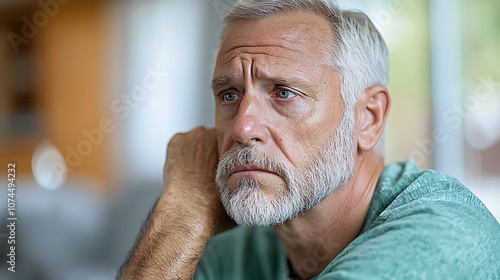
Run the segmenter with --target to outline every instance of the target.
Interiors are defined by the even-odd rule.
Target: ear
[[[383,133],[385,125],[390,108],[391,100],[387,89],[381,85],[376,85],[366,89],[357,104],[358,120],[358,133],[357,138],[359,150],[370,150],[374,148]]]

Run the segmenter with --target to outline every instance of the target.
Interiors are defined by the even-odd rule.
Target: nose
[[[245,94],[241,100],[239,106],[238,111],[234,119],[232,134],[233,140],[237,143],[246,146],[254,146],[260,144],[265,144],[267,140],[267,134],[265,126],[265,117],[266,119],[264,104],[256,96],[252,96],[249,94]]]

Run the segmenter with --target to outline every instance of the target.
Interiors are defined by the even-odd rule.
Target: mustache
[[[263,151],[256,147],[244,147],[238,146],[225,153],[220,159],[217,168],[217,175],[220,179],[227,180],[234,172],[237,167],[243,165],[250,164],[267,171],[278,175],[284,178],[289,178],[290,172],[287,166],[279,160],[274,157],[267,154]]]

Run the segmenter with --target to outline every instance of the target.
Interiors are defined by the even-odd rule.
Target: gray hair
[[[365,89],[378,84],[387,87],[389,78],[388,51],[385,43],[381,35],[367,15],[360,11],[348,10],[341,10],[333,0],[239,0],[224,19],[225,25],[220,37],[224,37],[231,24],[243,20],[253,20],[284,12],[298,10],[309,10],[323,16],[329,22],[333,32],[333,40],[328,55],[328,63],[341,74],[341,93],[345,103],[344,117],[347,122],[354,123],[354,107]],[[383,155],[383,136],[377,145],[376,150]]]

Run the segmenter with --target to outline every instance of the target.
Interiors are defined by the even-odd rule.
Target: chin
[[[246,177],[233,178],[233,175],[228,181],[226,185],[231,195],[242,188],[246,188],[253,189],[260,192],[265,195],[271,199],[277,199],[281,195],[288,189],[287,186],[281,178],[272,178],[250,177],[244,176]]]
[[[242,178],[236,182],[228,183],[226,189],[221,192],[221,201],[228,213],[238,225],[255,227],[266,226],[274,226],[285,222],[296,215],[297,204],[293,202],[288,192],[284,191],[284,187],[280,187],[264,184],[265,182],[249,178]],[[268,189],[275,190],[269,192]]]

